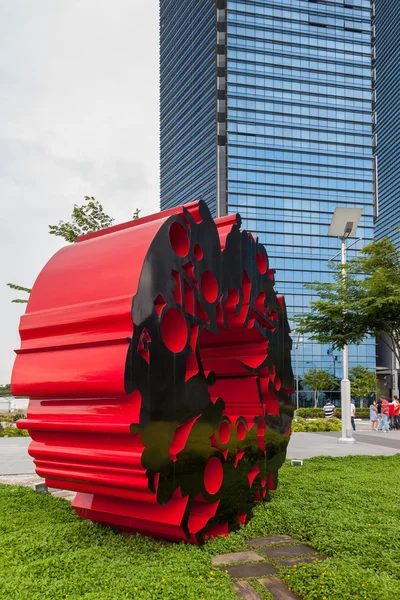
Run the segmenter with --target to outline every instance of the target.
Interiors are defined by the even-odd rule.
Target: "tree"
[[[335,348],[341,348],[349,344],[360,344],[367,336],[380,337],[400,361],[400,252],[389,239],[385,238],[379,241],[373,241],[360,250],[356,257],[346,264],[346,277],[342,277],[341,264],[334,268],[333,282],[329,283],[316,282],[305,286],[317,293],[318,297],[310,303],[309,312],[295,317],[297,329],[319,343],[329,343]],[[390,342],[381,333],[386,332]]]
[[[26,288],[15,284],[9,283],[5,284],[12,289],[25,292],[29,294],[31,292],[31,288]],[[27,299],[23,298],[17,298],[19,299],[14,299],[10,302],[15,303],[27,303],[28,301]]]
[[[4,385],[0,385],[0,396],[10,396],[11,394],[10,384],[6,384]]]
[[[311,389],[314,393],[314,407],[317,408],[318,406],[318,393],[321,391],[329,391],[334,390],[337,386],[337,381],[331,374],[324,370],[319,370],[312,368],[307,371],[303,373],[303,379],[302,377],[303,386],[305,385]]]
[[[362,365],[358,365],[349,370],[349,377],[351,384],[352,396],[361,398],[361,407],[363,407],[365,398],[368,394],[377,392],[377,381],[375,372],[372,372]]]
[[[70,222],[59,221],[58,225],[49,225],[50,234],[64,238],[69,243],[74,243],[79,236],[112,226],[115,220],[105,213],[101,204],[93,197],[85,196],[86,203],[81,206],[74,205]],[[7,286],[15,290],[30,293],[31,289],[7,282]],[[12,299],[12,303],[26,303],[29,301],[25,298]],[[138,219],[141,211],[137,208],[134,212],[132,219]]]
[[[101,204],[93,197],[85,196],[86,203],[82,206],[74,205],[71,217],[71,221],[67,222],[61,221],[56,225],[49,225],[49,234],[64,238],[68,243],[74,243],[79,236],[112,226],[115,220],[105,213]]]

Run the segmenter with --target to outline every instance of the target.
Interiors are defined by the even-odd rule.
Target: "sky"
[[[9,383],[15,351],[19,346],[18,323],[27,305],[10,303],[12,299],[21,295],[5,286],[9,282],[31,287],[40,271],[53,254],[66,243],[63,239],[48,235],[48,225],[69,219],[74,203],[84,204],[84,196],[94,196],[117,223],[129,220],[137,207],[143,216],[159,211],[159,149],[158,0],[13,0],[0,3],[0,303],[2,332],[0,339],[0,384]]]

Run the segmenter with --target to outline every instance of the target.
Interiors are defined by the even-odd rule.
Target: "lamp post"
[[[351,208],[336,208],[329,230],[328,236],[341,238],[341,250],[332,260],[340,254],[341,258],[343,285],[346,281],[346,267],[347,251],[349,247],[355,244],[358,240],[347,246],[346,242],[349,237],[354,237],[360,220],[363,209]],[[351,422],[351,390],[350,381],[348,377],[348,345],[343,347],[342,365],[343,371],[341,385],[341,408],[342,434],[338,441],[342,443],[356,443],[352,433]]]
[[[299,383],[298,362],[298,352],[299,346],[303,345],[304,340],[294,329],[293,334],[295,346],[295,369],[296,391],[296,411],[299,407]]]

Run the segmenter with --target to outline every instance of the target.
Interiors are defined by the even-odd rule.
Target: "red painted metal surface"
[[[73,506],[80,516],[128,530],[171,539],[199,543],[211,535],[225,535],[250,517],[253,502],[267,498],[269,489],[275,489],[278,468],[284,459],[293,411],[289,398],[292,388],[289,331],[283,299],[276,296],[265,250],[248,233],[239,231],[237,215],[212,220],[203,202],[194,203],[85,236],[61,250],[48,262],[36,280],[20,328],[21,341],[12,376],[12,393],[30,397],[27,419],[18,423],[19,427],[28,429],[32,439],[29,449],[39,475],[44,477],[48,486],[78,491]],[[240,285],[230,281],[230,270],[240,273]],[[166,264],[173,253],[175,266]]]

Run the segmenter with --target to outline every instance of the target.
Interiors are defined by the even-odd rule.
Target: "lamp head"
[[[339,208],[338,206],[335,210],[329,230],[328,236],[342,238],[354,237],[360,220],[363,209],[353,208]]]
[[[342,237],[348,238],[350,235],[353,229],[354,223],[351,221],[350,221],[346,223],[344,231],[344,236]]]

